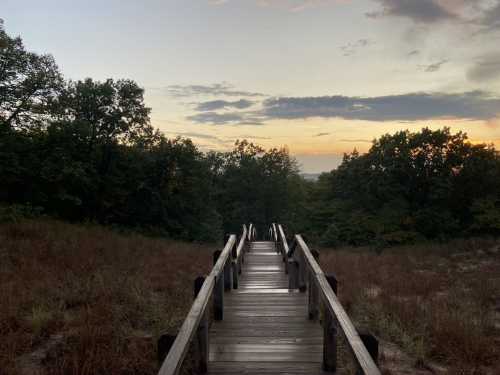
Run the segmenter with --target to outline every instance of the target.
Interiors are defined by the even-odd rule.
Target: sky
[[[230,150],[236,139],[247,139],[266,148],[285,147],[298,159],[304,172],[315,173],[330,170],[338,166],[343,154],[354,149],[365,153],[374,138],[403,129],[417,131],[424,127],[436,129],[447,125],[454,131],[465,131],[474,143],[487,142],[500,148],[500,0],[87,0],[83,1],[51,0],[0,0],[0,14],[9,35],[20,35],[29,50],[53,54],[65,78],[75,80],[91,77],[98,80],[128,78],[135,80],[145,91],[146,105],[152,108],[152,124],[170,137],[181,136],[191,138],[203,150]]]

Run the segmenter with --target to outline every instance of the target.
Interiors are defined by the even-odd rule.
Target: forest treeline
[[[417,133],[403,131],[375,140],[369,152],[347,154],[337,169],[321,175],[318,181],[307,181],[300,176],[298,164],[285,148],[264,149],[245,140],[237,141],[232,151],[203,153],[190,139],[167,137],[150,124],[150,110],[144,103],[144,90],[131,80],[96,80],[68,81],[63,78],[52,56],[28,52],[20,37],[10,37],[0,23],[0,198],[4,217],[17,210],[26,213],[41,213],[73,221],[89,221],[148,231],[188,240],[205,241],[219,240],[223,233],[239,231],[241,223],[253,221],[262,232],[271,221],[283,222],[293,231],[301,231],[326,245],[352,244],[386,246],[429,239],[500,233],[500,156],[491,145],[471,144],[464,133],[452,134],[449,129],[433,130],[425,129]]]

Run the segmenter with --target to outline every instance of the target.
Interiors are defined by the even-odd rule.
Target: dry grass
[[[138,235],[122,235],[99,227],[70,225],[56,221],[39,220],[0,225],[0,373],[7,375],[39,371],[43,374],[153,374],[157,371],[155,340],[163,332],[175,333],[192,303],[193,281],[196,276],[208,273],[211,267],[211,247],[143,237]],[[38,350],[44,351],[42,368],[32,368],[32,354]]]
[[[446,245],[434,245],[397,248],[378,255],[366,249],[323,250],[321,254],[321,262],[325,271],[333,272],[339,280],[339,295],[347,311],[360,325],[368,328],[383,339],[397,344],[414,359],[414,368],[424,368],[435,362],[444,364],[450,374],[500,374],[500,336],[498,314],[500,303],[500,248],[497,242],[490,240],[457,241]]]

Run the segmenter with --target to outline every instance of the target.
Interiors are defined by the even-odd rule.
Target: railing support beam
[[[228,259],[228,260],[225,265],[223,273],[224,275],[224,291],[230,291],[232,288],[233,279],[232,274],[232,264],[231,260]]]
[[[299,287],[299,263],[295,260],[292,258],[288,260],[289,280],[289,289],[291,290],[298,289]]]
[[[213,294],[214,312],[214,320],[218,321],[223,320],[224,293],[224,277],[225,269],[222,269],[220,273],[216,278]],[[215,266],[219,257],[222,251],[215,251],[213,255],[213,262]]]
[[[208,372],[209,338],[209,325],[208,314],[205,312],[202,317],[199,324],[196,334],[197,348],[197,362],[199,373],[205,374],[204,373]],[[199,277],[195,279],[194,286],[194,298],[196,299],[197,296],[202,287],[206,277]]]
[[[312,272],[309,273],[308,288],[308,311],[310,320],[316,320],[319,315],[319,307],[318,309],[319,301],[319,294],[318,287],[316,284],[315,278]],[[318,261],[319,259],[319,252],[315,250],[310,251],[314,257]]]
[[[232,286],[234,289],[238,289],[239,285],[239,278],[238,261],[236,260],[232,260],[231,264],[232,282]]]
[[[337,368],[337,331],[338,331],[336,319],[334,318],[329,309],[324,306],[323,314],[324,318],[323,327],[324,325],[324,335],[323,358],[323,370],[330,372],[336,372]],[[332,275],[325,275],[328,282],[333,290],[336,295],[337,293],[337,285],[338,287],[337,279]]]

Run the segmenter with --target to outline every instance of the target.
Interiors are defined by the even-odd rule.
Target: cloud
[[[444,21],[453,21],[456,25],[468,27],[472,26],[476,27],[479,33],[500,31],[500,0],[372,0],[380,5],[380,9],[366,13],[366,16],[372,18],[395,17],[406,18],[421,25],[426,25],[433,24]]]
[[[479,24],[484,28],[484,31],[495,31],[500,30],[500,0],[498,0],[489,7],[485,9],[483,13],[478,19]]]
[[[319,133],[313,136],[316,137],[321,137],[330,135],[332,133],[323,132],[325,133]]]
[[[472,81],[482,82],[497,78],[500,78],[500,53],[492,53],[494,54],[489,54],[482,57],[471,67],[467,70],[467,78]]]
[[[381,5],[382,9],[377,11],[367,13],[366,15],[371,18],[392,17],[401,17],[410,19],[414,22],[428,24],[434,23],[439,21],[455,19],[458,17],[457,14],[452,12],[444,6],[437,0],[373,0]]]
[[[213,140],[221,141],[221,138],[220,138],[216,136],[202,133],[192,132],[176,132],[168,131],[165,133],[172,134],[178,136],[190,138],[192,137],[195,138]]]
[[[371,45],[375,43],[374,42],[368,39],[360,39],[355,42],[351,43],[349,43],[340,47],[340,49],[342,52],[343,56],[350,56],[354,55],[357,51],[361,49]]]
[[[239,99],[241,100],[235,101],[215,100],[211,101],[203,102],[197,104],[195,109],[198,111],[211,111],[229,108],[244,109],[251,107],[255,103],[252,101],[244,99]]]
[[[176,97],[180,98],[184,97],[201,96],[228,96],[251,97],[260,97],[265,96],[260,93],[237,90],[229,83],[224,82],[222,83],[216,83],[209,85],[171,85],[164,88],[164,90],[168,96]]]
[[[282,9],[294,12],[298,12],[317,7],[330,5],[338,3],[346,2],[346,0],[254,0],[255,4],[261,7],[271,7],[275,8]],[[214,5],[222,5],[230,2],[228,0],[208,0],[209,4]]]
[[[187,117],[187,120],[200,124],[223,125],[262,125],[261,119],[255,116],[248,112],[242,112],[220,113],[214,112],[204,112],[195,114]]]
[[[372,143],[373,141],[374,140],[364,139],[340,139],[339,142],[356,143]]]
[[[500,111],[500,98],[483,91],[474,91],[463,93],[452,94],[440,93],[413,93],[400,95],[373,97],[324,96],[320,97],[288,97],[272,98],[264,100],[262,114],[266,119],[302,119],[314,117],[331,118],[335,117],[353,120],[381,121],[413,121],[435,119],[444,117],[480,120],[494,119]]]
[[[426,72],[430,72],[430,73],[439,71],[442,66],[443,65],[450,61],[446,59],[443,59],[443,60],[427,65],[420,65],[419,68]]]
[[[253,135],[243,134],[244,135],[239,135],[238,138],[243,139],[248,139],[265,140],[270,140],[273,138],[271,137],[261,136],[257,136]]]

